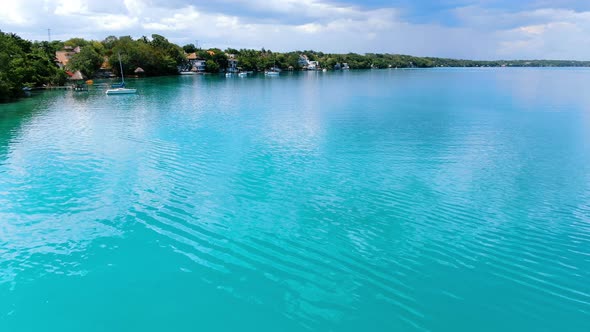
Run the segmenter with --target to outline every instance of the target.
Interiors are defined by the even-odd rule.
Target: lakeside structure
[[[61,50],[55,52],[55,61],[58,66],[62,69],[64,69],[67,65],[71,58],[76,54],[80,53],[81,49],[80,46],[73,47],[71,46],[63,46],[65,47]]]
[[[184,71],[200,72],[205,72],[206,64],[206,60],[198,57],[195,51],[192,53],[186,55],[189,67],[189,69]]]
[[[127,36],[118,37],[110,36],[101,41],[73,38],[67,41],[37,42],[26,41],[14,34],[0,32],[0,56],[13,59],[22,58],[26,61],[12,61],[4,68],[0,68],[5,78],[5,83],[0,90],[0,99],[5,100],[23,95],[23,89],[52,86],[62,86],[73,73],[79,71],[88,78],[98,77],[103,78],[120,76],[118,67],[111,64],[119,62],[114,55],[120,52],[126,76],[154,76],[175,75],[181,73],[221,73],[262,72],[281,70],[294,71],[375,69],[400,68],[473,67],[590,67],[590,61],[552,60],[511,60],[483,61],[411,56],[398,54],[356,53],[337,54],[311,50],[284,52],[275,52],[265,49],[230,49],[222,50],[218,48],[200,49],[191,44],[180,46],[170,42],[163,36],[154,34],[149,38],[145,36],[137,39]],[[9,74],[16,70],[24,75]]]
[[[226,54],[228,61],[226,72],[231,73],[235,73],[239,72],[238,64],[238,60],[235,54]]]
[[[326,54],[322,52],[306,51],[297,54],[296,62],[285,59],[293,53],[277,53],[264,50],[259,51],[251,50],[236,50],[232,53],[222,51],[218,49],[199,50],[190,53],[184,52],[178,66],[178,72],[208,73],[237,73],[243,71],[263,72],[270,69],[315,71],[320,70],[378,69],[393,68],[423,68],[446,67],[526,67],[549,66],[590,66],[590,63],[582,61],[523,60],[507,61],[482,61],[449,59],[390,54],[369,54],[362,55],[353,53],[343,54]],[[63,50],[55,51],[55,62],[60,68],[65,70],[70,60],[81,52],[82,46],[64,46]],[[96,71],[96,77],[115,77],[108,56],[104,56],[104,60]],[[258,61],[253,64],[252,57],[243,53],[257,52],[256,60],[263,59],[267,61]],[[326,65],[321,67],[319,58],[325,59]],[[207,60],[212,60],[216,65],[207,65]],[[131,67],[142,68],[140,62]],[[143,68],[140,72],[134,73],[145,75]],[[272,63],[267,59],[272,56]],[[352,59],[351,63],[345,61]],[[242,67],[240,62],[245,63]]]
[[[298,61],[298,65],[304,70],[320,70],[321,68],[319,62],[319,61],[310,60],[308,56],[305,54],[300,54],[299,57]]]

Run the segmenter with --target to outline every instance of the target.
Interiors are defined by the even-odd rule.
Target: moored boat
[[[117,88],[113,89],[108,89],[106,92],[107,95],[111,95],[128,94],[134,94],[138,91],[136,89],[120,88]]]
[[[270,69],[265,71],[265,75],[270,76],[278,76],[281,70],[275,65],[276,66],[271,67]]]
[[[125,84],[123,70],[120,54],[119,52],[118,56],[120,65],[121,78],[121,82],[120,83],[116,83],[111,85],[111,89],[106,90],[106,94],[109,95],[132,94],[135,94],[138,90],[134,89],[125,88]]]

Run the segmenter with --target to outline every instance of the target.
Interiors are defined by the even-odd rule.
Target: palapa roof
[[[146,72],[140,67],[137,67],[134,71],[134,73],[142,73]]]
[[[69,80],[84,80],[84,78],[81,72],[79,70],[77,71],[70,77],[69,76]]]
[[[187,54],[186,56],[188,60],[202,61],[206,61],[204,59],[197,57],[199,56],[195,53],[189,53],[191,54]]]
[[[71,57],[72,53],[73,52],[65,51],[56,51],[55,56],[56,54],[56,60],[60,63],[65,66],[69,61]]]
[[[78,46],[74,48],[70,46],[65,46],[63,50],[57,51],[55,52],[55,56],[56,60],[64,66],[68,63],[71,57],[75,54],[80,52],[81,48]]]
[[[100,69],[111,69],[112,67],[109,62],[108,59],[109,58],[105,56],[103,60],[103,64],[102,62]]]

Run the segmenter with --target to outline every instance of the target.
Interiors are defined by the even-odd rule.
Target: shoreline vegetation
[[[412,56],[408,55],[371,53],[359,54],[354,53],[340,54],[327,53],[309,50],[286,52],[274,52],[270,50],[238,49],[230,48],[223,50],[217,48],[201,49],[192,44],[180,46],[170,42],[163,36],[155,34],[137,39],[127,36],[118,37],[110,36],[101,41],[73,38],[66,41],[28,41],[13,33],[0,32],[0,102],[7,101],[23,96],[29,89],[43,87],[62,86],[78,72],[85,78],[120,76],[117,56],[120,52],[125,76],[155,76],[174,75],[184,71],[194,71],[208,73],[235,72],[243,71],[254,72],[262,72],[271,68],[282,70],[321,70],[405,68],[466,67],[590,67],[590,61],[552,60],[500,60],[484,61]]]

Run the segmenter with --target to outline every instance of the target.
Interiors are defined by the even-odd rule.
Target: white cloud
[[[57,5],[54,12],[55,15],[64,16],[76,15],[83,14],[88,14],[88,3],[84,0],[58,0]]]
[[[316,23],[309,23],[301,25],[295,27],[295,29],[299,30],[305,33],[308,33],[313,34],[323,30],[323,27],[320,25]]]
[[[132,28],[138,25],[139,19],[136,17],[129,17],[125,15],[119,14],[101,14],[103,15],[92,16],[85,19],[92,22],[91,26],[93,30],[98,30],[105,33],[118,32],[127,30]]]
[[[510,12],[473,6],[457,8],[451,12],[460,25],[452,27],[434,23],[411,23],[404,19],[403,10],[389,7],[371,9],[325,0],[220,0],[214,3],[191,5],[194,1],[180,0],[23,0],[6,2],[0,12],[1,30],[14,32],[28,39],[46,39],[47,28],[51,28],[54,38],[65,39],[76,36],[87,38],[101,39],[109,35],[130,35],[136,37],[159,33],[180,44],[201,40],[201,46],[269,48],[275,50],[316,49],[331,52],[383,52],[466,58],[561,58],[590,59],[590,46],[585,42],[586,32],[590,30],[590,12],[578,12],[562,9],[539,9],[530,11]]]
[[[513,14],[522,16],[520,20],[524,24],[516,27],[498,32],[499,44],[498,54],[512,57],[529,58],[564,59],[576,59],[585,60],[590,59],[590,47],[586,41],[586,35],[590,28],[590,12],[577,12],[569,10],[545,9],[531,12]],[[542,23],[527,24],[527,22],[540,22]]]
[[[124,0],[124,4],[130,16],[137,17],[141,16],[143,10],[146,6],[146,5],[143,1],[139,0]]]
[[[4,30],[4,25],[20,27],[25,26],[35,21],[36,16],[39,13],[31,12],[29,8],[44,8],[44,0],[35,0],[33,1],[11,1],[3,2],[1,6],[0,15],[0,29]]]

